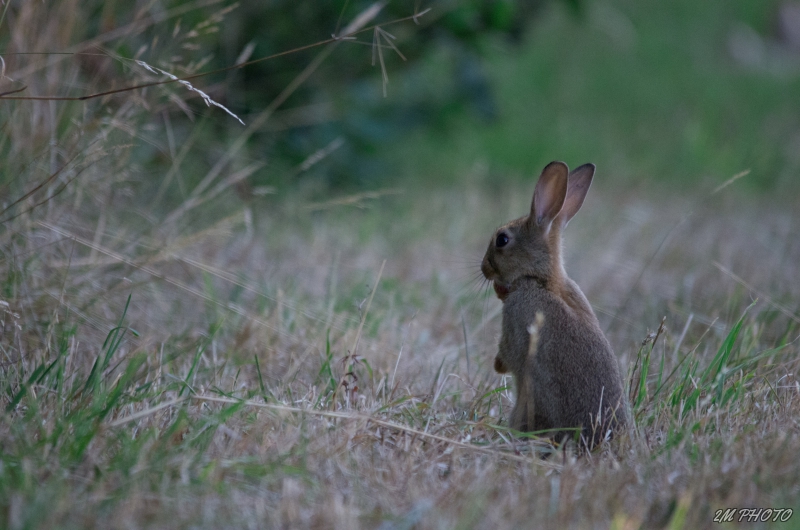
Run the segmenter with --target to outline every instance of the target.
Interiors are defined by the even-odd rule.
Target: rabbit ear
[[[561,210],[566,199],[568,184],[568,166],[562,162],[554,161],[545,167],[537,183],[532,201],[530,219],[540,226],[548,226],[554,220]]]
[[[581,207],[591,184],[596,169],[594,164],[588,163],[575,169],[569,174],[566,198],[562,209],[558,216],[565,226],[569,221],[578,211]]]

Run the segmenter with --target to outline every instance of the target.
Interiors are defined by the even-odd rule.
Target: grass
[[[744,311],[749,299],[738,283],[717,270],[713,285],[697,281],[692,304],[658,295],[647,274],[634,312],[611,322],[610,332],[623,366],[642,366],[633,402],[639,432],[599,453],[577,459],[567,453],[539,461],[530,442],[515,439],[504,427],[512,403],[507,381],[490,371],[498,320],[498,303],[480,293],[464,294],[469,273],[456,256],[465,248],[478,257],[481,245],[470,234],[491,221],[466,215],[463,206],[486,196],[474,190],[422,198],[411,211],[420,225],[450,218],[442,230],[411,238],[414,225],[390,234],[391,221],[379,211],[333,210],[315,221],[286,209],[269,215],[252,233],[265,234],[280,226],[280,237],[247,236],[243,224],[196,239],[190,246],[176,242],[170,258],[156,263],[152,251],[136,245],[128,256],[132,264],[88,262],[89,248],[47,229],[32,230],[4,255],[7,271],[3,283],[9,305],[4,324],[3,496],[10,526],[95,526],[112,517],[118,526],[269,525],[378,526],[385,523],[436,526],[516,526],[532,519],[546,525],[673,525],[685,515],[685,528],[706,525],[715,509],[739,506],[796,507],[797,438],[792,419],[797,412],[797,323],[765,299]],[[594,239],[586,227],[599,221],[601,197],[593,196],[569,235],[573,265],[602,254],[609,241],[639,242],[626,225]],[[688,225],[678,248],[687,263],[681,271],[657,258],[649,271],[667,285],[677,283],[707,255],[702,227],[714,222],[705,218]],[[667,301],[667,329],[637,356],[637,343]],[[574,273],[594,301],[619,263],[610,263],[596,280]],[[375,226],[365,245],[350,229],[355,223]],[[164,277],[156,279],[141,267],[146,262]],[[747,232],[729,245],[750,244]],[[381,282],[376,283],[381,260],[387,259]],[[585,238],[590,248],[574,249]],[[363,320],[358,350],[353,348]]]
[[[221,171],[214,169],[220,145],[205,145],[168,111],[187,102],[167,89],[94,103],[1,102],[2,208],[32,189],[31,195],[2,214],[0,242],[0,521],[7,528],[160,527],[512,528],[526,527],[701,528],[712,526],[716,510],[751,507],[800,509],[798,338],[798,217],[775,192],[745,198],[749,175],[721,190],[637,187],[611,176],[614,156],[657,172],[664,167],[636,154],[638,139],[617,149],[595,146],[580,157],[607,156],[585,206],[566,232],[566,266],[593,304],[626,373],[636,428],[594,453],[581,456],[508,431],[507,418],[513,404],[511,381],[492,372],[501,306],[474,278],[488,237],[495,226],[527,210],[533,183],[512,176],[548,152],[521,154],[518,168],[481,164],[476,150],[459,179],[353,196],[302,185],[255,200],[235,188],[256,163],[244,149]],[[37,90],[54,94],[72,79],[93,84],[61,61],[37,72]],[[47,16],[29,6],[3,22],[22,40],[20,16],[43,27]],[[751,158],[716,163],[713,152],[705,162],[729,179]],[[50,32],[41,49],[65,49],[80,36]],[[152,176],[171,181],[158,208]],[[481,141],[509,139],[498,129],[472,132]],[[786,523],[757,523],[754,527],[797,527],[795,515]],[[163,153],[163,164],[144,155],[147,148]],[[764,143],[757,147],[778,158],[783,151]],[[668,160],[672,149],[667,141],[655,158]],[[750,107],[748,121],[769,120]],[[454,130],[452,146],[468,136]],[[26,66],[15,62],[8,75]],[[145,71],[124,71],[135,79]]]

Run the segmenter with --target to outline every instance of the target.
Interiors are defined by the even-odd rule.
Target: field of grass
[[[622,2],[588,3],[584,22],[571,19],[557,6],[544,13],[516,53],[488,41],[500,115],[492,125],[455,113],[443,128],[417,130],[377,154],[397,173],[361,190],[341,190],[296,176],[292,187],[245,187],[248,177],[274,170],[245,143],[249,131],[216,107],[212,119],[231,121],[226,140],[208,144],[207,119],[180,120],[181,108],[201,108],[190,92],[158,87],[87,101],[0,101],[0,528],[615,528],[711,528],[718,509],[771,508],[767,522],[726,522],[725,527],[800,528],[800,345],[800,219],[796,210],[800,105],[795,57],[782,55],[779,74],[738,66],[725,44],[745,20],[768,41],[771,19],[744,2],[663,5]],[[512,381],[493,372],[501,305],[477,274],[485,245],[496,226],[527,211],[537,170],[554,158],[598,163],[598,174],[583,209],[566,230],[566,266],[594,307],[622,366],[636,425],[609,444],[583,456],[510,431],[506,423],[514,398]],[[91,91],[154,79],[123,59],[102,63],[94,56],[11,57],[11,51],[70,51],[94,36],[79,33],[78,1],[51,8],[1,6],[5,67],[0,93],[27,84],[28,95]],[[163,57],[192,42],[192,26],[176,29],[175,19],[150,17],[144,9],[135,29],[174,35]],[[643,64],[663,58],[664,47],[674,50],[676,64]],[[437,71],[435,53],[419,69]],[[688,55],[700,62],[680,76]],[[98,43],[114,35],[112,27],[99,31]],[[585,83],[565,84],[584,72]]]

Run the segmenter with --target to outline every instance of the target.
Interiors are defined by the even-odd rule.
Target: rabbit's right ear
[[[594,164],[588,163],[575,169],[569,173],[568,180],[568,185],[566,197],[563,207],[559,215],[559,219],[565,226],[569,221],[578,211],[581,207],[591,184],[596,169]]]
[[[530,219],[540,226],[549,227],[550,223],[556,218],[564,205],[568,187],[568,168],[566,164],[555,160],[545,167],[536,185],[531,207]]]

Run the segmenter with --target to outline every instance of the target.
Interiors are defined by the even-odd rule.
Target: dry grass
[[[6,406],[27,383],[28,392],[3,419],[4,475],[10,525],[46,526],[65,519],[76,526],[101,525],[113,512],[114,526],[201,524],[372,527],[382,524],[513,528],[534,520],[543,525],[617,526],[673,524],[685,508],[688,527],[706,526],[717,508],[738,506],[791,507],[797,503],[797,343],[741,366],[723,385],[729,401],[711,403],[716,380],[709,380],[693,407],[685,403],[750,298],[748,289],[713,265],[719,260],[766,295],[747,313],[727,367],[796,338],[798,323],[776,308],[790,300],[797,249],[785,238],[780,257],[731,260],[756,240],[799,228],[784,213],[766,211],[749,229],[709,244],[711,232],[729,230],[726,207],[686,222],[646,270],[627,307],[609,327],[623,367],[631,368],[645,331],[666,314],[668,331],[653,351],[647,398],[638,408],[639,434],[604,451],[577,459],[569,454],[531,459],[531,447],[502,428],[511,405],[507,382],[490,370],[498,326],[498,303],[469,288],[466,255],[480,258],[480,229],[491,232],[490,210],[468,217],[465,206],[488,202],[502,213],[504,200],[471,186],[467,191],[406,196],[391,214],[409,216],[400,224],[376,211],[336,210],[314,218],[281,210],[262,217],[248,230],[240,215],[157,247],[158,232],[131,242],[115,226],[92,247],[92,229],[78,216],[60,212],[58,227],[46,219],[7,230],[3,250],[7,311],[3,339]],[[648,220],[624,221],[602,235],[591,233],[608,211],[604,193],[596,193],[570,231],[570,268],[599,307],[614,309],[626,296],[651,253],[636,249],[643,233],[668,231],[657,205],[640,202],[652,214]],[[679,371],[653,400],[662,357],[664,378],[687,355],[681,366],[700,365],[687,381]],[[84,391],[94,362],[111,354],[91,397]],[[114,350],[102,343],[117,321],[132,328]],[[370,295],[382,260],[387,264],[368,314],[358,312]],[[677,293],[663,289],[684,284],[693,270],[698,280]],[[351,356],[362,316],[365,324],[355,359]],[[199,398],[251,399],[252,405]]]
[[[455,189],[404,190],[404,194],[353,199],[368,208],[354,209],[347,197],[330,197],[332,208],[308,210],[313,196],[300,190],[258,203],[241,203],[232,186],[251,166],[209,167],[192,192],[166,213],[148,207],[154,177],[136,165],[134,147],[144,140],[170,152],[171,140],[146,121],[153,99],[134,96],[95,104],[3,103],[2,150],[4,179],[3,209],[34,183],[45,183],[4,215],[17,216],[0,227],[1,414],[0,516],[7,528],[79,527],[560,528],[710,528],[716,509],[736,507],[800,508],[798,333],[798,219],[790,204],[740,197],[731,189],[690,199],[620,191],[601,172],[588,202],[567,233],[567,268],[595,306],[625,370],[637,369],[633,391],[637,430],[582,458],[562,449],[543,459],[547,445],[515,436],[504,427],[513,397],[508,381],[491,370],[499,326],[499,303],[472,281],[487,238],[497,224],[528,209],[528,190],[498,190],[479,166]],[[72,70],[63,62],[39,71],[42,91],[63,88]],[[160,176],[181,179],[181,158],[175,149]],[[666,330],[655,343],[639,344],[666,314]],[[69,48],[71,39],[54,37],[46,46]],[[30,19],[42,13],[22,9]]]

